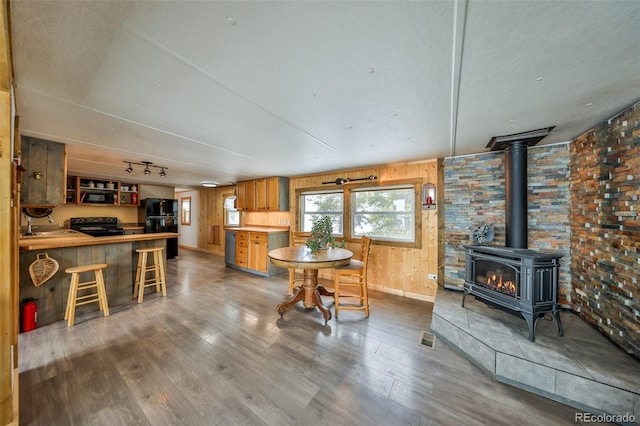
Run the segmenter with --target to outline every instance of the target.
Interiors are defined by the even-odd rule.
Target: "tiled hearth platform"
[[[640,424],[640,361],[627,354],[585,321],[572,312],[566,311],[560,312],[565,336],[557,336],[556,322],[540,318],[536,328],[536,342],[529,342],[526,320],[488,306],[473,296],[466,296],[465,309],[461,307],[462,292],[439,289],[434,306],[431,329],[437,337],[462,354],[497,380],[555,400],[580,410],[598,414],[622,415],[629,414],[634,415],[636,424]]]

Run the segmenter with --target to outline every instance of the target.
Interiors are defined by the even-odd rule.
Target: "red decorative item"
[[[32,331],[36,328],[37,314],[37,306],[35,302],[37,299],[28,298],[23,300],[22,309],[22,314],[21,331],[24,332]]]
[[[137,204],[138,202],[138,194],[135,192],[134,191],[131,195],[132,204]]]

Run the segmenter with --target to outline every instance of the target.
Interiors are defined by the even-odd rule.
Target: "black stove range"
[[[124,235],[124,230],[118,227],[118,217],[80,217],[78,218],[70,218],[70,228],[74,230],[82,232],[89,235],[98,237],[101,236],[105,236]]]

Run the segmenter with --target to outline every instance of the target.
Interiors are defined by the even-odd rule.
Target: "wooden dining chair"
[[[301,246],[305,245],[308,239],[312,234],[309,232],[298,232],[290,231],[290,246]],[[296,268],[289,268],[289,285],[288,294],[292,294],[295,287],[302,285],[303,279],[301,278],[296,278]]]
[[[364,310],[366,318],[369,316],[369,309],[367,285],[367,269],[372,241],[369,237],[363,236],[361,241],[360,260],[352,259],[348,265],[335,268],[334,277],[334,293],[335,317],[338,318],[339,310]],[[348,299],[348,303],[341,303],[341,299]],[[353,299],[357,299],[359,303],[353,303]]]

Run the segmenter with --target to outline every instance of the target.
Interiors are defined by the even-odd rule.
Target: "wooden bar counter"
[[[70,274],[64,273],[65,269],[74,266],[96,263],[105,263],[109,266],[104,271],[105,284],[109,307],[125,303],[134,303],[132,295],[137,257],[136,249],[151,247],[166,247],[166,239],[178,237],[178,233],[153,233],[143,234],[96,237],[81,235],[39,238],[35,237],[23,238],[19,240],[20,254],[20,301],[29,298],[37,299],[37,327],[63,320],[70,283]],[[28,268],[43,252],[59,263],[59,270],[47,281],[37,287],[33,283]],[[95,308],[88,305],[77,308],[78,314]]]

